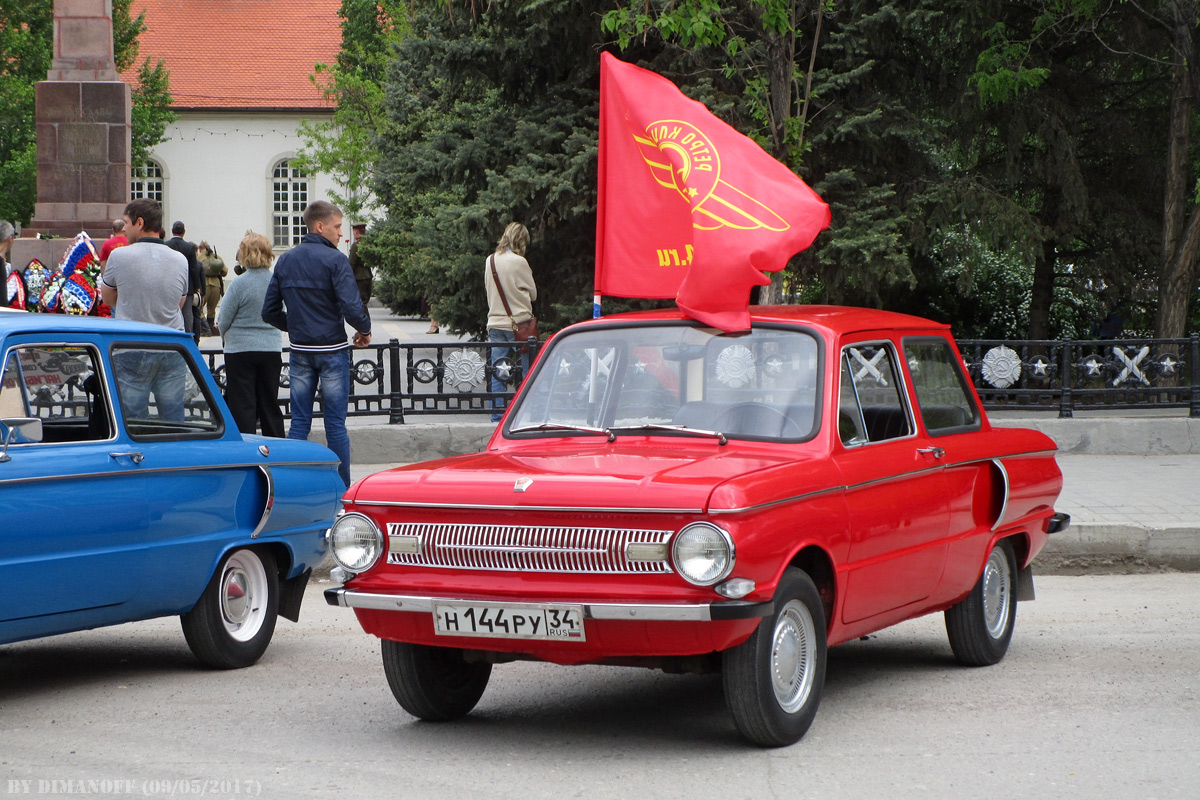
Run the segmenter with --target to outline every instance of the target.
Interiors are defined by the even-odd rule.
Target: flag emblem
[[[656,182],[662,187],[676,191],[691,206],[693,227],[702,230],[716,230],[726,226],[741,230],[765,229],[777,232],[787,231],[790,226],[785,219],[761,202],[722,180],[719,150],[697,125],[681,120],[658,120],[647,126],[645,136],[633,135],[642,157]]]

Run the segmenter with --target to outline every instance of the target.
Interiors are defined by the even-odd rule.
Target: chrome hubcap
[[[266,617],[265,605],[268,599],[268,593],[266,573],[262,562],[253,552],[243,550],[233,554],[226,563],[222,579],[220,597],[220,611],[225,629],[234,640],[244,642],[251,640],[260,630]]]
[[[783,711],[793,713],[803,706],[811,692],[815,665],[815,625],[806,605],[794,600],[784,606],[777,619],[772,642],[771,667],[772,688],[776,699]]]
[[[249,595],[249,578],[242,569],[227,571],[224,578],[223,597],[223,616],[228,623],[239,625],[244,622],[250,613],[251,605],[251,599]]]
[[[1007,623],[1008,609],[1012,588],[1008,562],[1004,552],[998,548],[990,554],[984,570],[982,595],[985,627],[992,638],[999,638],[1003,633]]]

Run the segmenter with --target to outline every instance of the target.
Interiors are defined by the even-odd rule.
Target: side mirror
[[[7,452],[10,444],[25,444],[42,442],[43,436],[42,419],[34,417],[19,417],[0,420],[0,439],[3,445],[3,449],[0,453],[0,463],[6,462],[12,459]]]

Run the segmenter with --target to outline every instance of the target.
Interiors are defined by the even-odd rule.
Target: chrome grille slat
[[[388,523],[388,536],[417,536],[422,543],[417,554],[388,552],[388,563],[399,565],[490,571],[513,571],[590,574],[659,574],[673,571],[667,559],[651,561],[630,561],[626,556],[626,546],[631,543],[667,544],[674,531],[621,528],[593,528],[583,527],[487,525],[432,523]]]

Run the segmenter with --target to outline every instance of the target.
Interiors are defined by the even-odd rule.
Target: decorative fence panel
[[[1190,416],[1200,417],[1200,334],[1184,339],[1045,340],[1039,341],[963,340],[958,345],[976,388],[987,410],[1016,409],[1028,411],[1057,411],[1059,417],[1073,417],[1075,410],[1122,409],[1187,409]]]
[[[504,408],[523,378],[524,369],[519,345],[515,347],[516,357],[504,356],[492,362],[490,356],[493,345],[487,342],[464,342],[441,344],[404,343],[394,339],[385,344],[353,349],[351,357],[351,382],[348,417],[387,416],[389,423],[403,423],[408,416],[459,414],[489,414]],[[202,354],[221,387],[225,385],[223,351],[202,348]],[[288,351],[285,347],[283,368],[280,379],[280,404],[285,416],[290,418]],[[505,391],[493,392],[491,388],[493,375],[501,381]],[[540,345],[529,344],[528,360],[532,361]],[[321,416],[319,395],[315,416]]]
[[[987,409],[1056,412],[1061,417],[1073,417],[1075,410],[1186,409],[1191,417],[1200,417],[1200,333],[1185,339],[1068,340],[959,340],[959,347],[973,383]],[[389,423],[404,423],[406,418],[453,414],[489,414],[509,402],[524,373],[520,357],[505,357],[491,363],[489,342],[465,342],[441,344],[403,343],[393,338],[388,343],[353,349],[349,417],[387,416]],[[223,353],[205,348],[202,352],[219,383],[224,386]],[[287,352],[281,379],[280,405],[289,417]],[[490,391],[493,374],[500,379],[505,391]],[[531,344],[529,360],[536,355],[538,344]]]

